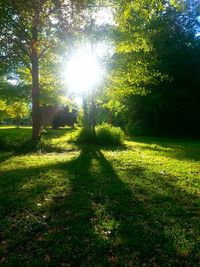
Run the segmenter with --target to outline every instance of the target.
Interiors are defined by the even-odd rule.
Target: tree
[[[4,101],[0,99],[0,123],[6,116],[6,105],[5,101]]]
[[[16,122],[17,127],[19,127],[20,122],[22,118],[27,116],[29,113],[29,109],[26,103],[24,102],[13,102],[13,103],[6,107],[6,112],[8,117],[12,119]]]
[[[105,94],[107,98],[106,106],[114,113],[118,116],[118,123],[123,121],[135,130],[139,130],[143,134],[156,134],[167,133],[167,128],[172,133],[178,130],[183,133],[186,129],[192,132],[198,131],[195,125],[199,124],[199,115],[197,100],[199,96],[199,41],[196,35],[198,27],[199,9],[199,4],[195,1],[121,1],[117,18],[117,26],[114,30],[115,52],[110,62],[110,69],[106,86]],[[195,109],[196,116],[192,116],[192,110]]]
[[[85,1],[78,1],[50,0],[4,0],[0,7],[0,16],[1,20],[0,31],[1,57],[6,61],[12,64],[13,68],[26,68],[31,76],[32,90],[32,123],[33,127],[32,132],[32,139],[38,140],[40,136],[40,91],[41,91],[39,75],[41,63],[47,58],[51,57],[55,53],[55,49],[58,43],[58,37],[66,35],[60,31],[68,31],[76,22],[80,4]]]

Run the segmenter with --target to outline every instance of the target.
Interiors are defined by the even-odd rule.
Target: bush
[[[96,127],[95,132],[91,131],[93,130],[89,128],[85,128],[81,129],[76,139],[77,143],[82,144],[88,144],[107,145],[112,145],[110,146],[117,145],[121,145],[123,144],[124,134],[122,130],[118,127],[114,127],[108,124],[103,124]]]
[[[36,147],[36,151],[45,152],[63,152],[63,148],[58,146],[54,144],[52,144],[51,140],[47,139],[41,138]]]
[[[35,150],[36,146],[36,143],[32,142],[31,138],[27,137],[14,138],[10,137],[1,137],[0,140],[0,150],[6,151],[19,152],[24,152],[24,153]]]
[[[122,145],[123,143],[124,138],[124,134],[122,130],[118,127],[115,127],[109,124],[103,123],[105,124],[100,125],[96,127],[96,132],[98,144],[103,145]]]
[[[42,138],[41,139],[40,141],[31,141],[33,140],[29,137],[14,138],[10,137],[0,137],[0,150],[5,151],[10,151],[18,153],[22,153],[37,152],[37,151],[42,152],[51,152],[55,151],[60,152],[61,150],[60,148],[52,144],[50,140],[46,140]]]
[[[97,143],[97,137],[96,135],[91,128],[82,128],[79,132],[76,138],[77,139],[75,139],[78,144],[92,144],[90,143],[94,144]]]

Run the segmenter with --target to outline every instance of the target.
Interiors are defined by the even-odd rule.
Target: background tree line
[[[93,37],[95,41],[102,40],[111,44],[113,50],[103,61],[107,63],[107,68],[105,80],[96,91],[95,99],[97,123],[105,121],[121,126],[130,133],[135,135],[184,136],[199,136],[200,130],[200,111],[199,107],[200,87],[200,55],[199,18],[200,6],[197,0],[147,0],[93,1],[80,0],[75,1],[55,0],[26,1],[6,0],[1,4],[0,9],[1,24],[0,29],[0,42],[1,46],[0,55],[0,97],[3,111],[6,103],[24,102],[32,109],[33,139],[38,139],[40,134],[39,106],[60,103],[65,90],[58,74],[62,64],[63,53],[71,53],[70,45],[76,46],[90,27],[88,23],[88,12],[98,6],[107,6],[112,9],[114,24],[103,27],[96,26],[94,21]],[[9,84],[8,79],[13,75],[20,82],[15,86]]]
[[[111,110],[114,121],[128,130],[129,133],[139,135],[180,136],[199,136],[200,132],[200,111],[199,107],[200,91],[200,40],[198,36],[199,26],[199,15],[200,7],[198,1],[121,1],[121,5],[118,10],[116,18],[118,27],[113,30],[113,38],[115,42],[116,49],[114,54],[110,61],[110,69],[108,81],[106,85],[105,97],[102,101],[107,108]]]

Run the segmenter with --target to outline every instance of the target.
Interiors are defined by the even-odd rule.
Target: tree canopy
[[[160,135],[199,135],[199,129],[200,113],[198,108],[200,63],[199,16],[200,9],[198,1],[160,0],[149,0],[91,1],[40,0],[36,1],[30,0],[26,1],[6,0],[0,6],[1,23],[0,28],[1,59],[0,66],[0,90],[2,102],[12,98],[15,92],[13,103],[20,100],[30,104],[31,99],[33,131],[33,139],[38,139],[40,132],[40,106],[56,105],[61,102],[67,90],[60,74],[64,61],[68,60],[70,54],[83,43],[92,42],[94,46],[99,42],[108,44],[108,53],[104,56],[102,61],[107,70],[104,80],[92,95],[88,95],[84,105],[86,111],[94,114],[94,106],[96,109],[97,121],[108,121],[123,127],[133,134]],[[111,12],[113,17],[109,23],[102,24],[98,22],[100,9]],[[17,84],[9,84],[10,77],[17,80]],[[89,102],[93,108],[90,111],[87,106]],[[94,115],[87,114],[88,118]]]
[[[105,92],[104,105],[112,111],[117,117],[117,121],[128,128],[132,133],[139,134],[167,134],[197,134],[199,131],[199,115],[197,99],[199,98],[199,54],[200,42],[198,37],[199,13],[199,3],[196,1],[121,1],[121,5],[118,10],[116,18],[117,27],[113,28],[113,39],[115,43],[115,51],[109,62],[110,66]]]
[[[52,82],[53,73],[55,75],[53,64],[57,61],[59,56],[58,49],[58,45],[62,37],[80,22],[80,18],[78,16],[85,1],[79,1],[45,0],[40,0],[36,1],[30,0],[26,1],[6,0],[1,4],[0,9],[1,24],[0,29],[1,58],[9,65],[11,65],[15,72],[19,72],[31,80],[32,88],[32,115],[33,131],[32,135],[33,139],[38,139],[40,134],[40,113],[39,109],[40,103],[40,95],[42,85],[47,91],[47,85],[49,92],[54,83],[56,83],[56,79]]]

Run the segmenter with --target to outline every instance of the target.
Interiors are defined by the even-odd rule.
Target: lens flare
[[[66,81],[68,85],[68,87],[71,92],[82,93],[86,93],[93,89],[94,86],[100,81],[101,77],[101,69],[97,59],[94,55],[81,51],[74,55],[69,61],[67,65],[66,77]]]

